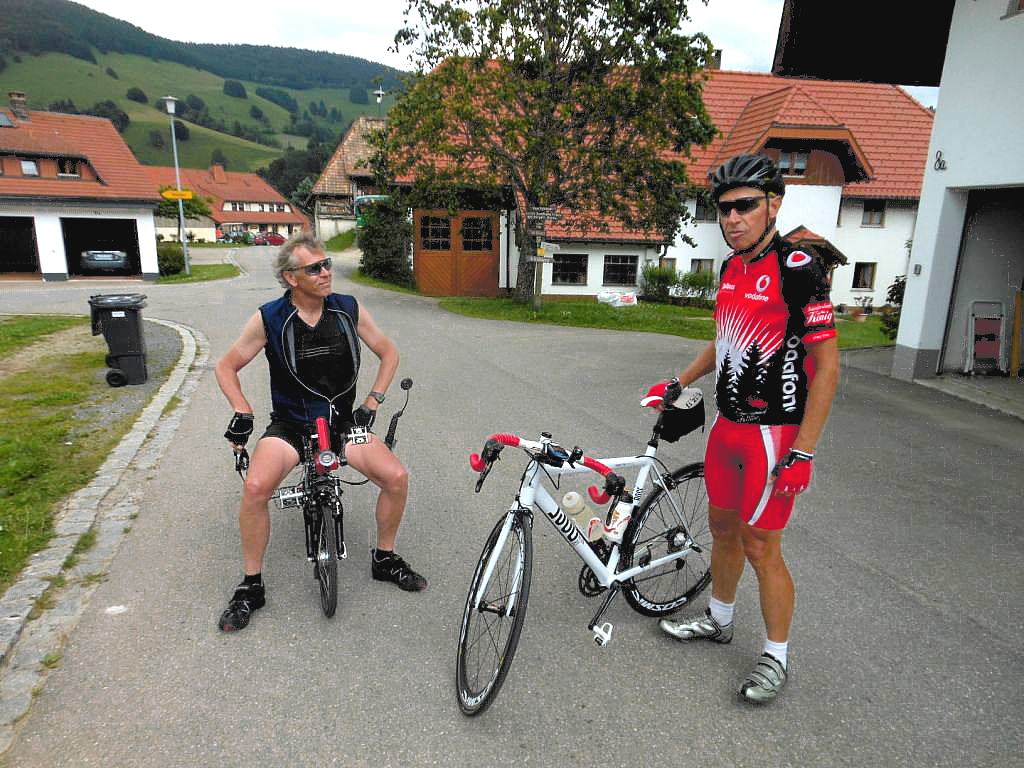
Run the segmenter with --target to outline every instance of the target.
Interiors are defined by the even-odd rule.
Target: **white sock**
[[[709,602],[709,607],[711,615],[720,626],[724,627],[732,624],[735,605],[735,601],[728,603],[719,600],[712,596]]]
[[[788,641],[781,643],[776,643],[766,638],[763,647],[763,653],[769,654],[778,660],[785,669],[787,665],[788,645]]]

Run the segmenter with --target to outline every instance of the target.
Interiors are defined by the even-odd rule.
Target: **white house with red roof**
[[[81,265],[81,252],[88,250],[119,250],[129,255],[127,273],[154,280],[158,274],[153,212],[160,199],[140,165],[109,119],[29,110],[24,93],[11,92],[9,109],[0,108],[0,276],[37,276],[45,280],[65,280],[88,273]]]
[[[922,185],[916,227],[906,272],[907,282],[892,372],[896,378],[917,379],[956,372],[1024,375],[1024,158],[1019,145],[1019,127],[1024,121],[1024,105],[1018,72],[1024,60],[1024,0],[935,0],[925,8],[866,0],[837,27],[833,10],[826,4],[786,0],[773,70],[803,77],[839,77],[862,80],[894,79],[909,84],[940,87],[934,122],[918,167]],[[862,47],[865,38],[885,56],[848,55]],[[888,24],[876,23],[884,15]]]
[[[198,241],[215,242],[218,234],[273,232],[289,237],[309,230],[309,220],[275,189],[256,173],[227,171],[222,165],[214,164],[208,169],[180,168],[181,188],[209,201],[211,212],[209,218],[185,219],[186,236]],[[151,189],[156,190],[176,185],[175,169],[171,167],[145,166],[144,171],[150,181]],[[168,240],[177,240],[179,225],[177,219],[157,219],[157,234]]]
[[[710,70],[704,88],[704,102],[720,134],[707,148],[695,148],[687,165],[691,182],[706,186],[708,172],[736,154],[764,153],[778,161],[786,176],[787,192],[777,225],[781,234],[803,229],[815,240],[826,242],[844,263],[833,274],[833,301],[838,304],[884,304],[887,288],[897,275],[905,274],[933,115],[898,86],[869,83],[818,81],[780,77],[769,74]],[[611,218],[585,230],[564,224],[573,212],[561,211],[563,222],[546,222],[544,240],[557,245],[552,262],[543,264],[543,294],[594,295],[604,290],[638,289],[644,264],[657,263],[684,272],[719,269],[728,249],[720,233],[715,212],[694,199],[688,208],[695,220],[688,221],[674,243],[664,243],[656,233],[628,230]],[[414,267],[421,291],[462,294],[466,285],[479,295],[494,295],[515,285],[519,255],[512,236],[516,216],[523,216],[521,204],[502,211],[463,211],[453,218],[443,211],[415,211]],[[683,234],[695,241],[696,247],[686,244]],[[464,235],[467,220],[472,243]]]

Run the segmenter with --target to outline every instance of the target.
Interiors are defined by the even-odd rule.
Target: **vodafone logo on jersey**
[[[834,320],[833,305],[829,302],[822,302],[809,305],[804,308],[805,323],[808,327],[833,324]]]
[[[786,265],[791,268],[795,268],[803,266],[811,262],[813,258],[808,254],[801,251],[794,251],[787,256]]]
[[[771,279],[769,275],[763,275],[756,281],[756,287],[757,291],[763,293],[768,287],[770,285]]]

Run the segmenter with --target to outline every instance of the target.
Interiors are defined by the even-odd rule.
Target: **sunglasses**
[[[326,269],[330,272],[332,265],[332,258],[329,257],[302,267],[295,267],[286,269],[285,271],[302,271],[307,275],[313,277],[318,276],[322,269]]]
[[[747,213],[757,208],[763,198],[757,197],[751,198],[742,198],[732,201],[718,201],[717,208],[722,217],[726,217],[734,210],[742,214]]]

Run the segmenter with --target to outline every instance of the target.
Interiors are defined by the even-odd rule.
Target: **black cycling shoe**
[[[247,626],[254,610],[261,608],[265,605],[265,589],[263,584],[255,585],[249,585],[242,583],[236,589],[227,608],[220,617],[218,626],[222,631],[231,632],[243,629]]]
[[[401,557],[394,553],[380,561],[376,560],[375,553],[371,552],[371,574],[374,580],[394,582],[403,591],[424,591],[427,587],[427,582],[425,578],[415,572]]]

